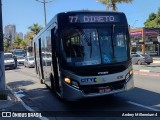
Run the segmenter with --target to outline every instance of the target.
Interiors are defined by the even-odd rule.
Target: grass
[[[0,91],[0,100],[7,100],[7,93],[4,91]]]

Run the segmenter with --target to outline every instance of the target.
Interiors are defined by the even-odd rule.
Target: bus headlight
[[[71,83],[71,80],[68,78],[64,78],[64,81],[69,84]]]
[[[133,70],[130,70],[129,73],[131,76],[133,74]]]
[[[66,83],[72,86],[73,86],[73,87],[78,89],[79,87],[79,86],[78,82],[74,81],[69,78],[65,77],[64,80]]]

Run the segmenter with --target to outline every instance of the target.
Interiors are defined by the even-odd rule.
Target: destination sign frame
[[[90,14],[92,15],[88,14],[84,14],[86,15],[69,15],[68,18],[69,23],[109,23],[116,22],[120,22],[120,16],[118,15],[112,14],[98,15]]]

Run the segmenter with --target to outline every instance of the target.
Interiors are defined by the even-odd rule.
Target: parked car
[[[16,69],[17,67],[17,63],[15,62],[17,62],[13,55],[11,54],[13,53],[4,53],[4,60],[5,70],[7,68]]]
[[[35,67],[34,57],[32,56],[27,56],[26,58],[25,56],[24,66],[29,68],[30,67]]]
[[[17,56],[17,62],[19,66],[21,64],[24,65],[25,57],[21,56]]]
[[[150,55],[146,54],[137,53],[133,53],[132,56],[132,63],[135,64],[141,65],[142,64],[147,63],[149,65],[151,63],[153,63],[153,59]]]

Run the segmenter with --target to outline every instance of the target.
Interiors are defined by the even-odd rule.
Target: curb
[[[145,70],[144,71],[143,69],[138,71],[142,72],[152,72],[149,70]]]
[[[156,60],[154,60],[153,63],[160,63],[160,61]]]
[[[25,108],[27,111],[32,112],[37,112],[35,110],[25,104],[25,102],[12,90],[7,84],[6,86],[13,95],[17,100],[18,101],[20,102],[24,109]],[[35,117],[41,120],[50,120],[48,118],[43,116],[44,117]]]

